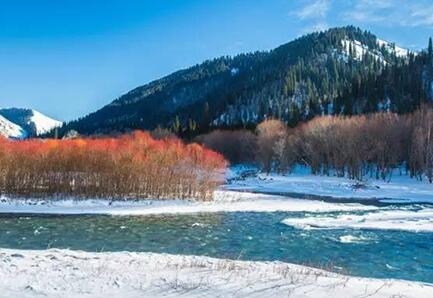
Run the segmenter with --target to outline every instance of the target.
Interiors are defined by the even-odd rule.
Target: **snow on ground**
[[[97,214],[120,215],[145,215],[168,214],[183,214],[209,212],[234,212],[245,211],[254,212],[297,211],[320,212],[343,211],[374,210],[378,208],[371,206],[367,206],[356,203],[340,204],[282,197],[277,196],[227,191],[221,190],[214,193],[214,201],[210,202],[203,202],[183,200],[151,200],[129,201],[89,200],[56,200],[18,199],[9,199],[4,197],[0,199],[0,213],[27,213],[50,214]]]
[[[258,262],[236,261],[194,256],[186,256],[146,253],[113,252],[95,253],[53,249],[41,251],[32,251],[0,249],[0,297],[175,297],[327,297],[431,297],[433,293],[433,284],[384,279],[372,279],[351,277],[307,267],[279,262]]]
[[[334,229],[345,229],[349,228],[356,229],[369,229],[392,230],[397,230],[419,232],[433,232],[433,209],[428,208],[416,211],[410,210],[382,210],[375,212],[371,212],[361,215],[346,214],[335,216],[311,216],[300,218],[288,218],[282,221],[284,224],[301,229],[315,229],[319,228]]]
[[[242,167],[233,167],[226,177],[233,180],[224,188],[231,190],[238,191],[247,191],[277,194],[306,194],[339,198],[370,199],[379,199],[384,202],[401,203],[433,203],[433,185],[425,181],[419,181],[408,176],[395,173],[392,177],[390,182],[373,179],[361,182],[342,177],[322,176],[312,175],[309,170],[303,167],[298,167],[291,173],[286,175],[274,174],[269,175],[262,173],[254,174],[238,179],[235,178],[241,176],[246,172],[252,173],[254,168]]]

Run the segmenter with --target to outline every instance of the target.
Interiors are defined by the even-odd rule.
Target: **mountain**
[[[11,122],[2,116],[0,114],[0,136],[13,139],[23,139],[27,137],[28,135],[26,131],[19,126]]]
[[[72,129],[84,134],[110,133],[135,129],[153,129],[159,126],[170,128],[179,133],[201,132],[217,127],[228,127],[253,126],[267,117],[275,117],[292,125],[320,114],[358,114],[386,110],[402,113],[410,112],[422,103],[433,100],[433,67],[431,50],[415,54],[378,38],[371,33],[351,26],[305,35],[270,51],[243,54],[232,57],[222,57],[179,71],[126,93],[101,109],[62,127],[59,133],[63,134]]]
[[[53,128],[62,126],[62,122],[53,119],[48,117],[37,111],[31,109],[15,108],[0,108],[0,115],[11,122],[20,127],[27,132],[28,136],[34,137],[48,132],[52,130]]]

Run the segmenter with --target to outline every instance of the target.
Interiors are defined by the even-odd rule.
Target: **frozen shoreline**
[[[128,297],[172,297],[182,295],[190,297],[264,297],[390,297],[394,295],[400,297],[428,297],[433,295],[433,284],[395,280],[351,277],[303,266],[279,262],[257,262],[224,260],[205,257],[142,253],[117,252],[111,253],[94,253],[54,249],[39,251],[0,249],[0,297],[7,297]]]
[[[258,170],[250,167],[240,166],[229,169],[227,177],[229,182],[216,191],[212,202],[205,202],[182,200],[160,200],[112,201],[105,199],[21,199],[0,197],[0,213],[68,214],[138,215],[177,214],[183,214],[205,212],[238,212],[245,211],[254,212],[297,211],[316,212],[374,210],[378,207],[362,205],[359,201],[366,203],[376,201],[391,203],[428,203],[433,204],[433,184],[418,181],[405,176],[395,176],[391,182],[387,182],[379,180],[370,180],[362,183],[362,187],[357,187],[357,181],[339,177],[315,176],[309,173],[308,169],[300,167],[296,168],[293,173],[285,175],[256,173],[245,177],[241,177],[243,173]],[[299,198],[290,198],[291,194],[318,196],[319,199],[311,200]],[[320,201],[321,197],[333,198],[332,202]]]
[[[361,182],[342,177],[313,175],[310,172],[308,168],[298,166],[290,173],[285,175],[273,173],[269,174],[261,173],[252,174],[242,178],[238,178],[245,172],[257,172],[256,167],[236,166],[229,170],[227,177],[231,180],[224,188],[235,191],[247,191],[259,193],[280,194],[280,195],[301,194],[346,199],[370,200],[373,199],[389,203],[428,203],[433,204],[433,185],[425,181],[419,181],[404,175],[394,174],[390,182],[374,179],[370,179]]]
[[[243,211],[256,212],[265,212],[288,211],[297,212],[301,211],[314,212],[346,211],[367,210],[374,210],[378,207],[364,205],[355,203],[340,204],[289,198],[277,196],[228,191],[221,190],[215,192],[215,200],[211,202],[203,202],[183,200],[151,200],[129,201],[87,200],[56,200],[16,199],[0,198],[0,213],[22,213],[45,214],[90,214],[113,215],[147,215],[170,214],[185,214],[205,212],[239,212]]]

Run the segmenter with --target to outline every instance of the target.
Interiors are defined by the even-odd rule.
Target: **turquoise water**
[[[25,249],[65,248],[89,251],[136,251],[196,255],[235,259],[268,261],[276,260],[324,268],[330,270],[358,276],[382,278],[395,278],[428,282],[433,282],[433,233],[420,233],[399,231],[342,229],[338,230],[299,230],[280,223],[284,218],[310,216],[307,212],[284,212],[262,213],[238,212],[236,213],[221,213],[167,216],[131,216],[123,217],[101,216],[34,216],[0,215],[0,247],[6,248]],[[361,242],[344,243],[340,240],[356,236]]]

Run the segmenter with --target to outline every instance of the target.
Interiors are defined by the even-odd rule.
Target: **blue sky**
[[[426,46],[428,37],[433,34],[433,0],[205,0],[40,0],[36,1],[0,0],[0,106],[30,107],[61,120],[71,120],[96,110],[131,89],[177,70],[214,57],[258,50],[270,49],[306,33],[331,27],[352,24],[371,31],[381,38],[411,49],[420,49]]]

